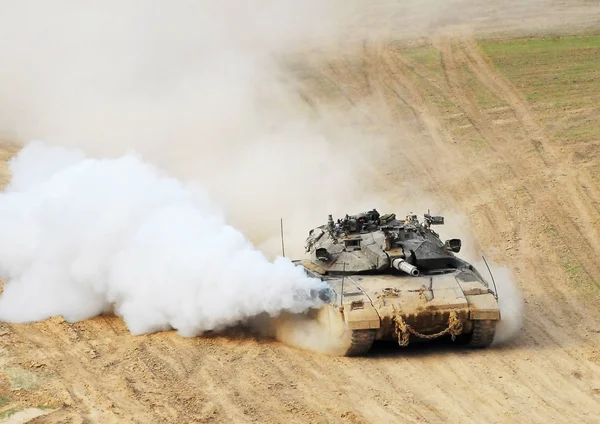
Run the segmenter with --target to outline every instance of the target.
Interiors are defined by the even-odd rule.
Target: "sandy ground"
[[[600,326],[598,277],[600,270],[600,187],[586,171],[565,160],[578,145],[563,145],[551,135],[521,91],[496,71],[468,31],[447,30],[429,39],[441,56],[443,74],[436,74],[400,51],[392,41],[374,41],[353,53],[362,66],[350,66],[346,54],[327,58],[329,66],[313,67],[314,78],[324,78],[343,89],[346,97],[334,99],[341,104],[361,104],[366,118],[404,148],[390,150],[388,163],[380,170],[378,189],[394,200],[396,183],[416,179],[429,193],[447,199],[448,205],[469,215],[476,238],[495,261],[512,265],[527,302],[523,331],[506,346],[475,352],[445,344],[401,349],[394,345],[376,345],[369,358],[339,358],[298,350],[273,341],[231,337],[185,339],[171,332],[132,338],[120,319],[106,316],[72,325],[57,317],[42,323],[23,325],[0,324],[0,415],[16,406],[40,409],[5,418],[14,422],[47,423],[157,423],[218,422],[353,423],[376,422],[421,423],[510,423],[515,422],[594,423],[600,421]],[[503,106],[485,109],[476,97],[473,80],[502,102]],[[315,84],[303,94],[314,103],[328,100]],[[430,92],[436,92],[454,106],[431,101]],[[574,265],[581,274],[575,282],[570,272]],[[409,149],[403,134],[415,135]],[[3,150],[3,161],[15,152]]]

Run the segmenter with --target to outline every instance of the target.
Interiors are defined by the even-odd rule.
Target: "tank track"
[[[352,330],[352,335],[351,344],[347,351],[346,351],[345,355],[350,357],[355,356],[363,356],[370,350],[375,338],[376,330],[368,329],[366,330]]]
[[[493,320],[474,320],[473,323],[473,331],[468,340],[467,345],[472,348],[485,348],[489,346],[492,342],[494,338],[497,321]]]

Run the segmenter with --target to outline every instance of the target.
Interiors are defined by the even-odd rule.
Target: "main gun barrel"
[[[407,273],[413,276],[419,276],[419,270],[413,265],[412,265],[403,259],[399,258],[397,258],[392,261],[392,266],[396,269]]]

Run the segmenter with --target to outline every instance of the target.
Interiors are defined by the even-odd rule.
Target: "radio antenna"
[[[285,253],[284,238],[284,231],[283,222],[283,218],[281,218],[280,221],[281,239],[282,249],[282,253],[283,257],[285,257]]]
[[[497,301],[498,299],[498,295],[495,281],[493,275],[487,262],[485,256],[482,255],[482,257],[490,275],[494,286],[494,296]]]
[[[343,262],[343,270],[341,286],[341,287],[340,306],[343,307],[344,285],[345,275],[345,270],[346,264],[347,263]]]

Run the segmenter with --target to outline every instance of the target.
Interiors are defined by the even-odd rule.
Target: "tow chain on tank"
[[[396,315],[395,320],[395,326],[398,337],[398,342],[401,347],[408,346],[410,333],[422,339],[432,339],[440,337],[446,334],[450,334],[453,341],[455,340],[456,336],[461,334],[463,329],[463,323],[457,316],[455,311],[451,311],[449,315],[448,324],[447,328],[437,333],[431,334],[423,334],[416,331],[408,324],[404,320],[400,315]]]

